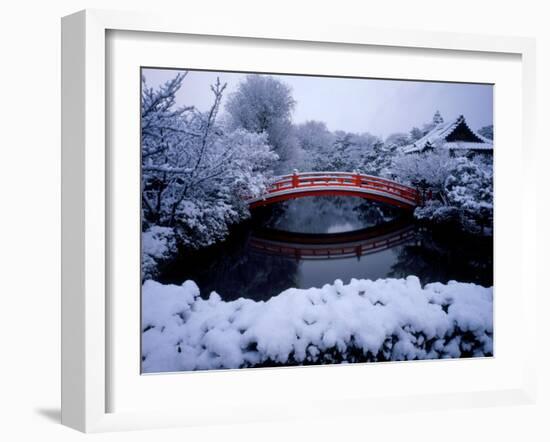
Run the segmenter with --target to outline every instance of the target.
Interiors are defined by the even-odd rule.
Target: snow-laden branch
[[[142,165],[142,172],[164,172],[174,174],[188,174],[193,172],[194,168],[189,168],[173,167],[167,164],[157,166],[155,165]]]
[[[168,81],[157,90],[155,91],[151,88],[147,87],[145,76],[142,76],[142,110],[141,115],[142,119],[147,118],[150,113],[154,111],[165,111],[171,108],[175,102],[175,94],[180,87],[183,81],[188,74],[188,70],[181,73],[178,73],[174,79]]]

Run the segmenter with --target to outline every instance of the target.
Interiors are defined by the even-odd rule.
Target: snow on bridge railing
[[[422,203],[422,197],[418,190],[389,179],[352,172],[330,172],[326,171],[314,172],[293,172],[295,173],[274,177],[271,181],[265,193],[255,198],[247,198],[250,208],[271,203],[305,196],[326,195],[351,195],[386,202],[404,208],[413,208]]]
[[[318,186],[326,186],[333,185],[345,187],[354,187],[381,190],[388,193],[398,195],[418,204],[419,194],[418,190],[412,187],[404,185],[393,180],[354,172],[334,172],[322,171],[320,172],[297,172],[290,174],[274,177],[271,181],[271,183],[267,190],[267,194],[290,189]]]
[[[296,176],[301,180],[306,180],[311,179],[320,180],[333,179],[337,182],[342,178],[355,178],[360,177],[365,180],[370,180],[374,182],[388,183],[393,185],[393,186],[409,190],[417,190],[409,186],[400,183],[394,180],[355,172],[337,172],[322,171],[318,172],[298,172],[291,174],[282,175],[273,177],[271,181],[272,183],[283,182],[289,182]]]

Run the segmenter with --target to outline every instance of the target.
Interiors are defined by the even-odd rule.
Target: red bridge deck
[[[249,206],[253,208],[291,199],[309,196],[354,196],[382,202],[405,209],[413,209],[421,203],[420,193],[413,188],[388,179],[356,173],[342,172],[306,172],[304,173],[297,173],[277,177],[265,194],[248,200]]]

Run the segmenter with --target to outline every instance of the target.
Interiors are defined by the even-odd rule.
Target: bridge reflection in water
[[[395,246],[413,241],[415,237],[415,226],[408,217],[405,217],[376,226],[350,232],[319,234],[297,233],[271,229],[265,229],[253,232],[249,239],[248,245],[253,250],[260,253],[281,256],[292,257],[298,260],[318,260],[356,257],[359,259],[363,256],[389,249]]]

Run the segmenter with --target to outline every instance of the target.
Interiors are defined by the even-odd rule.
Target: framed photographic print
[[[527,39],[334,28],[277,30],[240,23],[218,27],[199,20],[182,25],[168,18],[87,10],[63,19],[63,423],[85,431],[263,420],[267,418],[322,416],[414,409],[530,402],[534,379],[528,357],[532,348],[534,306],[533,269],[523,265],[527,248],[535,246],[528,200],[536,197],[518,184],[518,161],[526,175],[533,161],[533,42]]]
[[[304,365],[493,356],[493,84],[453,83],[150,68],[141,69],[142,289],[142,369],[143,373]],[[447,122],[438,108],[453,116]]]

